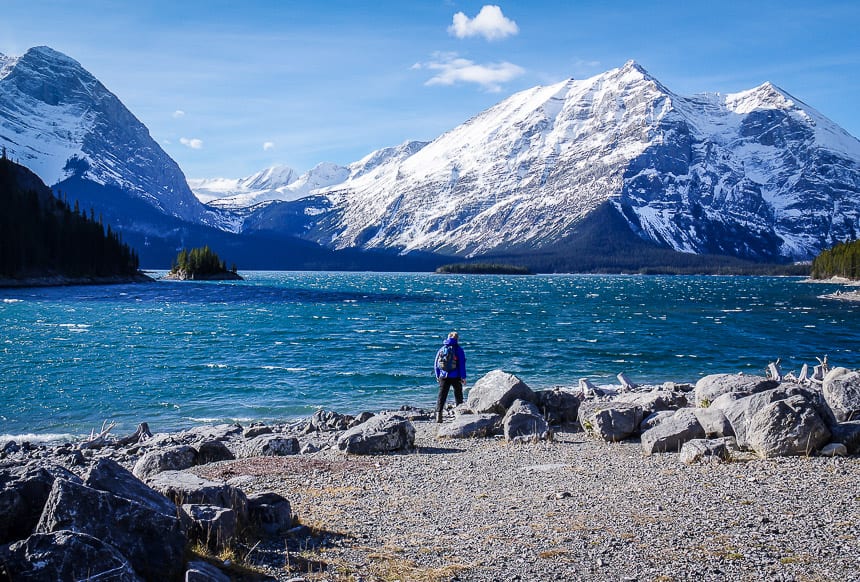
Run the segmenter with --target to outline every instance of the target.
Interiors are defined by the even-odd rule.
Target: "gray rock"
[[[197,464],[197,450],[187,444],[160,449],[156,449],[146,453],[137,461],[132,471],[134,475],[140,479],[145,480],[149,477],[163,471],[180,471],[191,467]]]
[[[825,376],[822,387],[823,396],[838,422],[844,422],[854,420],[860,420],[860,371],[850,371],[845,368],[837,367],[832,370]]]
[[[706,438],[734,436],[734,431],[723,410],[713,407],[706,408],[695,408],[691,409],[705,432]]]
[[[168,498],[152,489],[115,461],[107,458],[101,458],[90,467],[84,478],[84,484],[98,490],[108,492],[123,498],[139,503],[167,516],[176,517],[177,513],[176,505]]]
[[[243,434],[244,439],[251,439],[261,435],[267,434],[271,434],[274,430],[270,427],[262,423],[254,423],[248,427],[244,429]]]
[[[211,505],[233,509],[236,513],[240,525],[246,523],[248,516],[248,501],[246,495],[240,490],[224,482],[205,479],[189,473],[180,471],[165,471],[147,479],[146,483],[154,489],[169,498],[178,506],[189,503],[194,504]]]
[[[819,452],[820,455],[826,457],[844,457],[848,455],[848,449],[844,444],[840,443],[830,443],[821,448]]]
[[[223,424],[211,426],[209,425],[194,427],[182,433],[189,437],[189,442],[211,440],[224,441],[228,441],[242,436],[243,428],[238,424]]]
[[[184,582],[230,582],[230,577],[215,566],[207,562],[200,560],[195,560],[188,563]]]
[[[512,403],[518,399],[535,402],[537,396],[524,382],[517,377],[501,370],[493,370],[478,380],[469,391],[467,401],[467,406],[477,414],[492,413],[504,415]]]
[[[637,405],[641,408],[645,417],[649,416],[655,412],[670,410],[676,410],[687,406],[687,399],[684,393],[671,391],[662,389],[657,389],[645,392],[628,392],[617,395],[613,400]]]
[[[128,559],[135,571],[141,576],[148,579],[174,579],[183,573],[186,539],[178,519],[174,517],[169,517],[144,505],[101,491],[63,479],[56,479],[35,533],[50,533],[62,530],[70,530],[88,534],[110,544]]]
[[[741,374],[712,374],[702,378],[695,384],[695,407],[708,407],[717,398],[723,394],[733,392],[752,394],[776,388],[779,383],[763,376],[752,376]]]
[[[830,431],[809,400],[803,396],[797,395],[771,403],[758,411],[750,420],[747,435],[749,445],[760,457],[765,458],[782,456],[809,455],[829,442],[831,435]]]
[[[733,430],[739,447],[745,449],[749,447],[747,436],[747,428],[750,421],[755,414],[763,408],[774,402],[784,399],[797,394],[802,394],[806,392],[795,386],[789,386],[764,391],[741,398],[732,402],[722,409]]]
[[[34,464],[7,467],[0,470],[0,544],[24,539],[31,535],[38,522],[56,479],[60,478],[80,482],[79,478],[62,467],[56,466],[39,466]]]
[[[182,504],[181,509],[181,519],[184,524],[190,540],[204,545],[211,551],[216,553],[230,546],[238,528],[236,513],[232,509],[218,506],[201,504]]]
[[[675,412],[674,410],[666,410],[655,412],[646,417],[640,424],[638,432],[643,433],[655,427],[664,421],[674,416]]]
[[[465,414],[454,417],[453,421],[439,425],[436,434],[437,438],[480,438],[492,435],[498,431],[501,425],[502,416],[495,414]]]
[[[705,432],[692,409],[683,409],[677,411],[674,415],[641,435],[642,450],[645,455],[651,455],[655,453],[680,452],[682,445],[687,442],[694,439],[701,439],[705,438]]]
[[[608,442],[617,442],[628,438],[635,434],[643,418],[643,412],[637,405],[621,402],[608,402],[586,401],[580,405],[578,419],[584,431],[590,435],[599,437]]]
[[[317,431],[325,432],[332,431],[339,431],[348,430],[355,419],[354,417],[327,410],[316,410],[309,420],[307,428],[305,430],[306,433]]]
[[[112,545],[85,533],[70,531],[58,531],[50,533],[39,533],[5,547],[0,547],[0,579],[21,582],[78,581],[142,582],[127,558]]]
[[[208,439],[200,442],[194,445],[197,451],[197,464],[201,465],[228,460],[234,460],[235,456],[225,444],[222,440]]]
[[[290,502],[282,496],[273,492],[265,492],[248,495],[248,506],[249,518],[251,525],[257,528],[267,535],[272,536],[282,534],[292,526],[292,514]]]
[[[855,454],[860,453],[860,421],[849,421],[851,422],[839,423],[830,427],[831,431],[831,442],[844,444],[850,454]]]
[[[396,412],[387,412],[378,414],[362,424],[347,430],[337,439],[337,448],[349,454],[374,454],[413,449],[415,439],[415,429],[413,425],[408,419]]]
[[[729,445],[730,438],[723,438],[719,439],[694,439],[684,443],[679,454],[679,460],[684,463],[689,465],[697,462],[705,458],[715,459],[721,461],[727,461],[731,460],[731,451]]]
[[[549,429],[548,424],[541,414],[539,409],[532,403],[518,399],[512,403],[502,421],[504,436],[507,441],[522,440],[539,440],[548,438]]]
[[[294,455],[300,453],[300,445],[298,439],[294,437],[287,437],[275,434],[263,434],[248,441],[239,446],[238,455],[241,458],[246,458],[264,456],[281,456]]]
[[[535,403],[548,423],[554,425],[576,422],[578,414],[578,409],[582,399],[580,394],[564,390],[560,388],[556,388],[549,390],[535,391],[536,399]]]

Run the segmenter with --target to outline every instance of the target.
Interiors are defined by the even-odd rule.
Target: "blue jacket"
[[[466,379],[466,357],[464,351],[459,345],[457,339],[451,338],[447,338],[444,342],[443,347],[438,350],[434,362],[435,375],[437,379],[446,377]],[[458,367],[456,371],[446,372],[440,369],[438,365],[439,356],[446,345],[453,345],[456,351],[456,355],[458,362]]]

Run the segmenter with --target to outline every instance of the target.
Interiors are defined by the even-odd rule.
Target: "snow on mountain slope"
[[[144,200],[166,213],[189,220],[205,220],[212,217],[192,194],[179,167],[151,137],[145,126],[108,90],[76,61],[48,47],[34,47],[19,57],[0,57],[0,144],[6,148],[9,155],[30,168],[48,184],[52,185],[72,175],[81,176],[98,184],[114,186]]]
[[[582,81],[571,80],[518,93],[440,137],[394,167],[380,168],[324,192],[342,214],[330,242],[338,247],[360,246],[397,248],[402,251],[422,249],[473,255],[510,246],[537,246],[564,238],[578,221],[604,201],[621,193],[626,165],[651,145],[656,137],[643,119],[659,120],[671,113],[665,89],[632,61],[620,69]]]
[[[860,143],[822,115],[769,83],[748,91],[729,95],[710,94],[682,97],[671,92],[636,63],[632,62],[589,79],[568,81],[517,93],[414,152],[360,172],[352,171],[346,181],[313,192],[325,196],[325,203],[303,209],[308,218],[301,235],[330,246],[435,251],[470,256],[507,249],[537,249],[563,241],[583,218],[603,203],[611,202],[640,237],[685,252],[725,254],[758,260],[807,259],[823,248],[860,233]]]
[[[189,185],[199,200],[213,207],[233,211],[244,210],[259,204],[272,201],[294,201],[305,197],[317,191],[363,175],[394,160],[402,159],[419,150],[427,142],[407,142],[399,146],[386,148],[373,152],[364,158],[345,167],[333,163],[325,162],[319,164],[309,171],[299,176],[295,171],[286,166],[274,166],[245,178],[237,179],[220,178],[208,179],[188,179]]]

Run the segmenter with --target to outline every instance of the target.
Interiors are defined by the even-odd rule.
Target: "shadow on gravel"
[[[454,448],[434,447],[426,447],[420,446],[416,448],[418,454],[453,454],[462,453],[466,451],[463,449]]]
[[[356,539],[352,535],[342,532],[324,530],[313,527],[299,526],[282,538],[269,538],[261,541],[250,549],[244,561],[251,568],[257,568],[261,571],[305,575],[324,574],[337,567],[325,560],[325,549],[354,543]],[[273,580],[261,572],[257,572],[263,576],[257,579],[245,578],[249,582],[253,580]]]

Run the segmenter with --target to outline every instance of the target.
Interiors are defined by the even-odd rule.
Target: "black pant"
[[[454,387],[454,395],[456,404],[458,405],[463,403],[463,386],[462,379],[458,377],[446,377],[448,378],[438,377],[439,389],[436,411],[439,412],[443,411],[448,395],[450,388]]]

